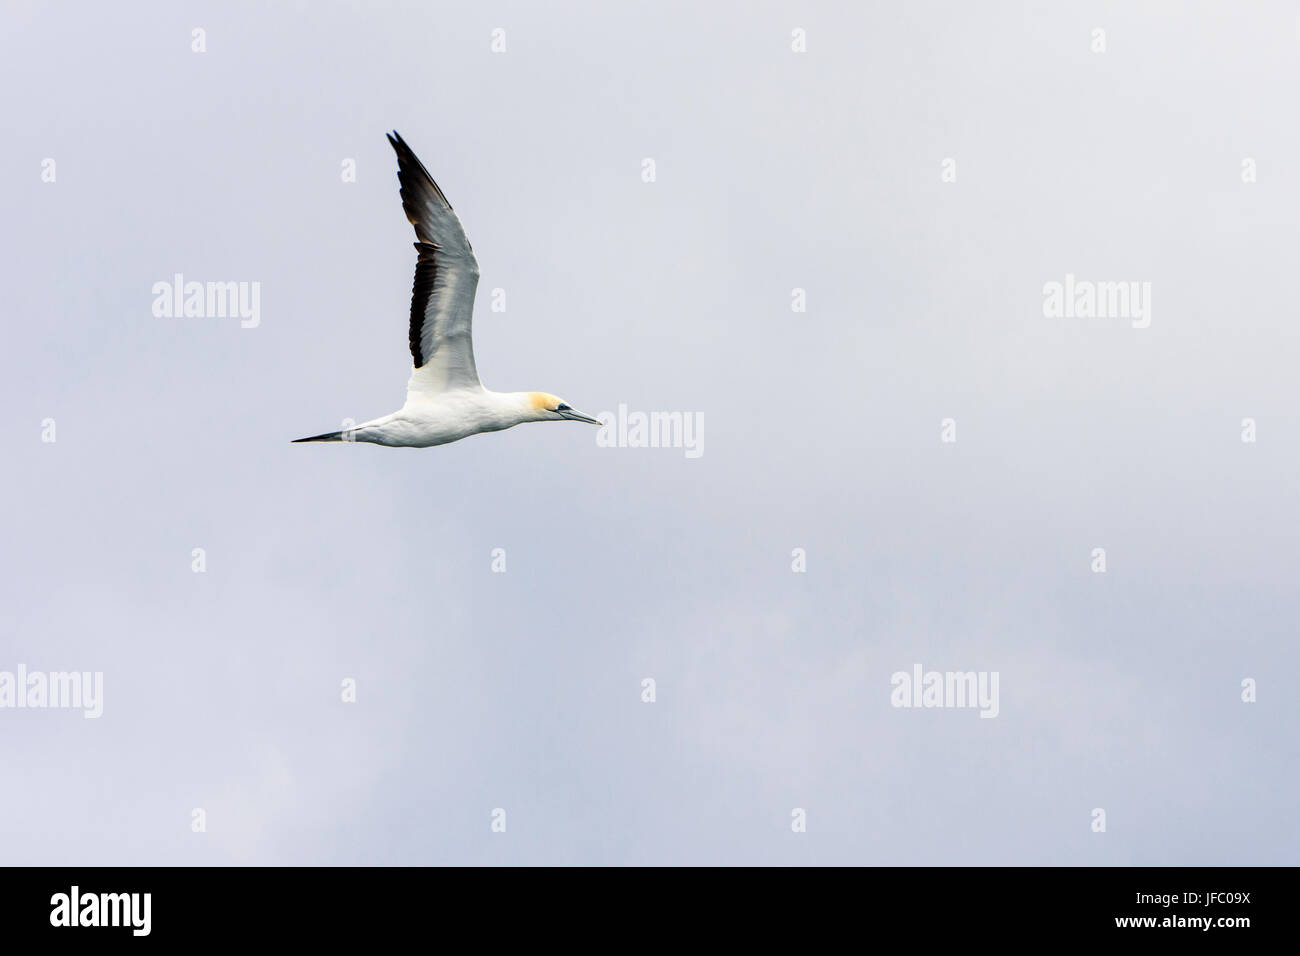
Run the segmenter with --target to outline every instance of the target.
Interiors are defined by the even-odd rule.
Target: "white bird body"
[[[388,137],[399,159],[399,179],[404,209],[416,232],[418,257],[410,313],[409,343],[414,363],[405,403],[399,411],[348,429],[296,440],[300,442],[359,441],[391,446],[426,447],[450,443],[477,433],[503,430],[526,422],[573,420],[599,424],[597,420],[574,410],[555,395],[543,392],[493,392],[483,387],[478,378],[472,347],[472,312],[479,273],[478,264],[460,222],[443,193],[402,138],[395,133]]]
[[[424,447],[450,443],[477,433],[503,430],[525,422],[554,420],[539,415],[537,396],[552,398],[541,393],[496,393],[480,386],[442,392],[433,397],[411,392],[406,403],[400,411],[360,425],[344,433],[344,440],[362,441],[391,446]]]

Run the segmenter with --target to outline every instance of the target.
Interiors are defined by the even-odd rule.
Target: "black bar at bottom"
[[[948,940],[1018,941],[1129,938],[1140,944],[1201,938],[1230,946],[1234,940],[1287,938],[1288,908],[1296,872],[1289,868],[1195,868],[705,869],[590,869],[283,868],[0,868],[0,921],[7,941],[94,943],[151,939],[173,942],[312,941],[334,946],[352,940],[371,943],[427,932],[429,942],[468,931],[498,940],[514,932],[540,946],[558,934],[574,939],[653,940],[679,928],[731,940],[805,941],[836,933],[881,942],[900,933],[920,946]]]

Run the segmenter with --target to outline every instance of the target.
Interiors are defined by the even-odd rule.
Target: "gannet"
[[[472,310],[480,270],[459,218],[437,184],[402,138],[395,131],[387,136],[397,155],[402,205],[419,241],[414,244],[418,254],[410,311],[409,343],[414,367],[408,382],[406,402],[399,411],[347,429],[294,440],[298,442],[360,441],[392,446],[427,447],[453,442],[478,433],[503,430],[525,422],[576,421],[600,425],[598,420],[575,410],[554,394],[538,391],[499,393],[485,389],[479,381],[472,348]]]

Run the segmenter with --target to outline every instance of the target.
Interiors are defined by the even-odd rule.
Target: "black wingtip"
[[[386,134],[398,157],[398,175],[404,189],[408,187],[404,176],[426,180],[439,200],[449,209],[453,209],[452,205],[425,166],[397,131],[394,130]],[[413,225],[417,220],[412,217],[410,208],[408,208],[408,219]],[[411,182],[409,188],[418,188],[415,182]],[[408,199],[407,195],[403,193],[404,204]]]

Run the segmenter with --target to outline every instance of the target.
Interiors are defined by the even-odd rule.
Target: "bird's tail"
[[[347,433],[344,431],[335,431],[337,432],[326,433],[314,436],[297,439],[291,443],[310,442],[335,442],[348,440],[344,437]]]

